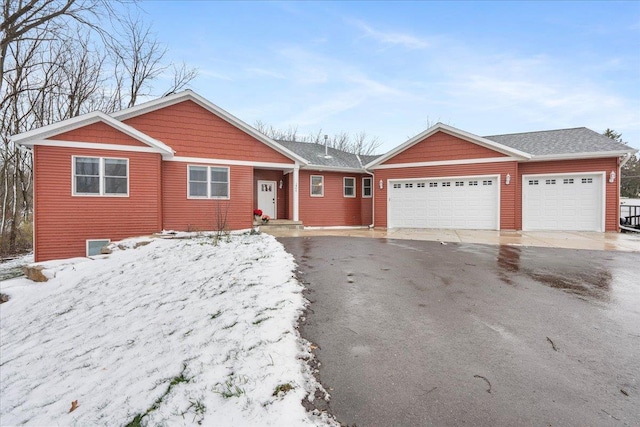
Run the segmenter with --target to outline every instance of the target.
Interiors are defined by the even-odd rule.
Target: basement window
[[[110,243],[110,239],[96,239],[94,240],[86,240],[86,255],[87,257],[91,256],[100,255],[102,248]]]

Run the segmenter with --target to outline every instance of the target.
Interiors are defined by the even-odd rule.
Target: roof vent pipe
[[[325,158],[329,157],[328,156],[328,135],[326,134],[324,135],[325,147]]]

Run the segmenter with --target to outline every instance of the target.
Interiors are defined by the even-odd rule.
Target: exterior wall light
[[[616,178],[616,174],[615,171],[611,171],[609,178],[609,182],[612,183],[614,183]]]
[[[379,188],[382,189],[383,189],[383,182],[381,179],[379,182]]]
[[[508,185],[510,184],[511,177],[510,174],[508,174],[506,175],[505,184]]]
[[[280,180],[279,183],[279,189],[282,189],[283,187],[283,180]]]

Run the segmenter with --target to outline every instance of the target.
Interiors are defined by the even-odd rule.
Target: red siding
[[[50,137],[49,139],[56,140],[80,142],[88,142],[114,144],[119,145],[136,146],[149,147],[147,145],[128,135],[127,135],[105,123],[100,122],[89,125],[67,132]]]
[[[504,157],[504,154],[461,139],[443,132],[439,131],[410,147],[384,162],[382,164],[391,164],[449,160],[487,158]]]
[[[152,233],[161,230],[160,181],[161,158],[159,154],[102,150],[73,149],[56,147],[36,146],[34,150],[34,192],[36,196],[34,205],[35,261],[41,261],[58,258],[86,256],[86,239],[106,239],[117,240],[127,237]],[[129,158],[129,197],[72,196],[72,155],[80,155],[123,158]]]
[[[175,156],[235,160],[287,163],[292,163],[291,159],[286,157],[217,116],[191,101],[185,101],[180,103],[128,119],[125,123],[165,143],[175,150]]]
[[[229,230],[251,228],[253,218],[253,168],[248,166],[230,166],[230,200],[202,199],[187,199],[187,167],[189,163],[167,161],[163,163],[162,177],[164,229],[169,230],[194,231],[215,230],[218,226],[218,218],[220,213],[222,218],[226,214],[227,222],[225,227]]]
[[[287,203],[288,185],[286,180],[282,171],[274,170],[255,169],[254,172],[253,201],[253,208],[259,208],[257,200],[257,192],[258,188],[257,186],[258,180],[273,181],[276,183],[277,202],[276,204],[277,214],[276,212],[277,219],[288,219],[287,214]],[[283,187],[279,188],[280,181],[283,181]]]
[[[522,182],[522,175],[537,174],[568,173],[599,172],[605,172],[605,204],[605,231],[619,231],[619,187],[618,158],[600,158],[598,159],[572,160],[560,161],[536,162],[521,163],[519,166],[519,182]],[[516,203],[519,209],[516,219],[516,224],[519,230],[522,226],[522,215],[521,211],[522,201],[522,196],[520,191],[517,196]],[[616,179],[614,183],[609,183],[608,179],[611,171],[616,171]]]
[[[369,222],[363,222],[361,193],[362,185],[361,176],[369,176],[355,173],[321,172],[301,170],[299,178],[299,217],[305,226],[359,226],[372,224]],[[310,175],[324,175],[324,197],[310,197]],[[343,196],[343,177],[356,177],[356,197],[352,198]]]
[[[456,165],[389,169],[380,169],[375,171],[375,182],[383,181],[383,190],[376,186],[374,190],[375,206],[375,226],[387,228],[387,193],[388,179],[423,178],[486,175],[493,175],[500,174],[500,229],[516,229],[516,194],[519,190],[519,182],[514,179],[517,175],[518,164],[515,162],[484,163],[468,165]],[[510,185],[505,185],[505,178],[508,173],[512,177]]]

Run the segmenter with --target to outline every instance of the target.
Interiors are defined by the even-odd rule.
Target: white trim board
[[[134,146],[113,144],[98,143],[55,140],[33,140],[30,145],[50,146],[55,147],[70,148],[114,151],[135,152],[139,152],[160,154],[157,149],[149,147]]]
[[[519,160],[511,157],[510,157],[499,157],[495,158],[464,159],[455,160],[433,161],[408,163],[388,164],[375,166],[371,167],[372,170],[383,169],[397,169],[401,168],[424,167],[458,165],[506,162],[516,162]]]
[[[164,160],[173,162],[192,163],[197,163],[211,165],[247,166],[260,168],[283,169],[289,169],[293,170],[296,164],[277,163],[261,162],[237,160],[191,157],[183,157],[175,156]]]

